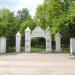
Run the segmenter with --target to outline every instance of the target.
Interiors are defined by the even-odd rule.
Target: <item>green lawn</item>
[[[31,50],[31,52],[46,52],[46,49],[44,48],[36,48],[32,47]]]
[[[31,52],[36,52],[34,53],[38,52],[36,53],[42,52],[46,52],[46,48],[38,47],[32,47],[31,50]],[[68,48],[62,48],[62,51],[61,52],[65,53],[69,53],[70,51],[70,49]],[[15,47],[11,48],[10,48],[6,51],[9,52],[15,52]],[[25,52],[25,47],[21,47],[21,52]],[[55,49],[53,47],[52,52],[53,53],[55,53]]]
[[[31,50],[31,52],[46,52],[46,48],[36,48],[32,47]],[[62,48],[61,52],[64,53],[69,53],[69,51],[70,53],[69,48]],[[55,53],[55,49],[52,49],[52,53]]]

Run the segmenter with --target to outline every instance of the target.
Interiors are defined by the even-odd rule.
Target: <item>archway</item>
[[[31,39],[34,37],[44,37],[46,40],[46,52],[51,52],[51,37],[49,27],[47,27],[47,29],[45,31],[40,28],[42,27],[37,26],[32,32],[29,28],[28,26],[27,29],[25,31],[25,52],[30,52],[31,50]]]

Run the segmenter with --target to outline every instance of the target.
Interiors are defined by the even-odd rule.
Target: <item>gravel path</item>
[[[18,54],[12,53],[14,54],[6,54],[4,55],[0,54],[0,75],[75,75],[75,56],[70,54],[61,54],[63,53],[57,54],[48,54],[34,53],[24,53]]]

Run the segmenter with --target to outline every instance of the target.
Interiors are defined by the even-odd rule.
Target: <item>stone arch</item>
[[[40,26],[37,26],[32,32],[29,28],[28,26],[27,29],[25,31],[25,52],[30,52],[31,48],[31,38],[34,37],[42,37],[46,39],[46,52],[51,52],[51,39],[50,30],[48,26],[45,31],[43,30],[42,29]]]

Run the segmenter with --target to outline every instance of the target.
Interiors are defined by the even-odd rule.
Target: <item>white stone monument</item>
[[[55,35],[56,47],[56,52],[61,52],[61,37],[60,33],[58,33]]]
[[[75,53],[75,38],[71,38],[70,41],[70,52],[71,54]]]
[[[27,29],[25,31],[25,52],[30,52],[31,48],[31,39],[34,37],[44,37],[46,41],[46,52],[51,52],[51,37],[49,27],[45,30],[47,31],[42,30],[40,26],[37,26],[31,33],[31,31],[28,26]]]
[[[30,52],[31,46],[31,31],[28,26],[27,29],[25,31],[25,52],[28,53]]]
[[[4,37],[0,37],[0,53],[6,53],[6,38]]]
[[[16,53],[19,53],[20,52],[21,44],[21,36],[19,32],[17,32],[16,37]]]

